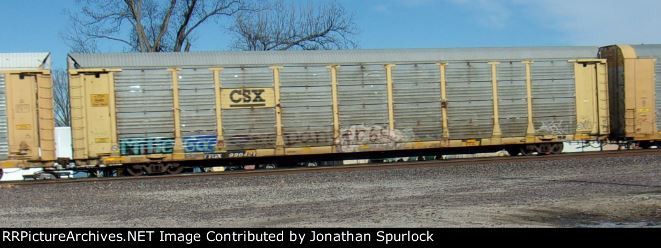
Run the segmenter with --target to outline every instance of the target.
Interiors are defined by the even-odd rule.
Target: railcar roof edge
[[[46,52],[39,52],[37,53],[0,53],[0,70],[6,70],[45,69],[51,69],[51,58],[50,53]]]
[[[598,50],[596,46],[572,46],[568,47],[521,47],[499,48],[444,48],[430,49],[426,48],[408,49],[337,50],[325,51],[255,51],[169,53],[103,53],[91,54],[75,53],[69,54],[69,68],[151,68],[178,67],[235,66],[293,64],[331,64],[417,62],[448,61],[511,60],[540,59],[591,58],[596,58]]]

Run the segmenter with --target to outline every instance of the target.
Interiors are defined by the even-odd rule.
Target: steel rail
[[[5,185],[17,186],[28,185],[59,184],[86,183],[121,181],[134,180],[149,180],[175,178],[216,177],[241,176],[261,176],[308,173],[343,172],[350,171],[396,169],[411,168],[425,168],[443,166],[480,165],[508,162],[522,163],[527,162],[558,160],[567,160],[591,158],[608,158],[632,156],[653,155],[661,155],[661,149],[643,149],[639,150],[628,150],[612,151],[568,153],[552,155],[538,156],[512,156],[473,158],[462,158],[443,160],[417,161],[405,162],[381,163],[374,163],[350,165],[307,167],[287,168],[240,171],[195,173],[178,174],[174,175],[130,176],[98,177],[71,179],[34,180],[18,181],[9,181],[0,183],[0,186]]]

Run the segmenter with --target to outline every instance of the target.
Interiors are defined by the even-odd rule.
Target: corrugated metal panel
[[[455,139],[488,138],[491,137],[493,132],[493,103],[491,75],[491,65],[485,62],[458,62],[447,64],[447,81],[448,115],[450,138]]]
[[[655,104],[656,110],[656,122],[657,130],[661,130],[661,45],[638,45],[633,47],[635,48],[637,56],[642,57],[652,57],[657,59],[656,66],[656,80],[655,84],[656,88],[655,90],[656,94],[656,100]]]
[[[598,47],[521,47],[517,48],[461,48],[439,49],[400,49],[378,50],[350,50],[328,51],[275,51],[253,52],[203,52],[181,53],[118,53],[96,54],[70,54],[70,68],[146,67],[190,66],[195,67],[230,65],[296,64],[326,64],[389,63],[472,60],[510,60],[564,58],[591,58],[597,56]]]
[[[7,159],[9,154],[8,135],[8,129],[7,108],[6,94],[5,79],[5,75],[0,73],[0,159]]]
[[[656,66],[656,79],[655,86],[656,100],[655,104],[656,110],[656,119],[657,131],[661,131],[661,60],[657,59]]]
[[[127,154],[171,153],[174,142],[174,124],[173,113],[172,80],[171,72],[164,69],[154,69],[152,70],[124,70],[116,74],[115,83],[117,114],[117,127],[122,153]]]
[[[51,66],[50,55],[49,53],[0,53],[0,70],[10,70],[33,69],[50,69]]]
[[[357,129],[362,130],[366,128],[376,130],[388,130],[389,125],[388,114],[386,76],[386,71],[384,65],[343,65],[338,68],[337,76],[340,128],[344,140],[342,145],[358,145],[380,143],[378,142],[385,140],[377,137],[368,142],[352,132]],[[380,133],[379,135],[385,136],[386,134]]]
[[[525,137],[527,126],[527,101],[525,67],[521,61],[510,61],[508,62],[503,62],[497,66],[498,88],[499,117],[502,137]]]
[[[398,64],[393,69],[392,74],[393,78],[395,125],[396,130],[408,132],[413,134],[412,141],[425,141],[440,140],[442,133],[442,121],[440,96],[440,67],[436,64]]]
[[[573,64],[565,60],[551,60],[549,61],[535,61],[531,68],[532,78],[533,110],[533,119],[536,135],[569,135],[575,133],[576,127],[575,78]]]
[[[283,127],[285,142],[285,146],[290,147],[321,146],[330,146],[333,142],[333,128],[330,69],[322,66],[316,67],[284,67],[281,71],[280,75],[281,85],[281,98]]]
[[[179,78],[179,95],[181,114],[181,126],[182,136],[205,135],[216,135],[216,129],[215,97],[213,74],[209,69],[201,68],[199,69],[186,69],[180,70],[178,74]]]
[[[246,109],[224,109],[222,113],[223,127],[225,143],[227,149],[261,148],[271,148],[275,147],[275,108],[248,108]],[[222,88],[240,88],[244,87],[253,88],[273,88],[273,73],[271,69],[267,67],[257,67],[255,68],[225,68],[221,74]]]

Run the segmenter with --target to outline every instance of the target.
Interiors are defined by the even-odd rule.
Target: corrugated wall
[[[340,129],[343,141],[341,145],[360,145],[368,143],[373,144],[380,142],[388,142],[387,137],[390,135],[382,132],[389,127],[387,98],[386,73],[384,65],[343,65],[338,68],[337,73]],[[377,136],[384,136],[387,138],[377,137],[370,139],[375,142],[368,142],[370,134]]]
[[[656,120],[657,132],[661,130],[661,61],[658,57],[656,63],[656,80],[655,84],[656,90],[655,88],[656,98],[655,106],[656,108]]]
[[[215,151],[217,139],[216,128],[215,96],[214,85],[213,72],[207,68],[189,68],[178,71],[179,87],[179,98],[181,114],[180,118],[182,139],[185,152],[211,152]]]
[[[324,66],[316,66],[312,67],[285,67],[280,70],[282,114],[285,147],[329,146],[332,145],[333,137],[333,129],[331,89],[331,81],[330,70]]]
[[[526,81],[525,65],[519,61],[504,61],[497,66],[499,111],[500,123],[502,137],[525,137],[527,126],[527,104]]]
[[[576,130],[576,115],[575,80],[574,65],[566,60],[551,60],[547,61],[535,61],[532,66],[533,119],[536,135],[567,135],[574,134]]]
[[[459,139],[488,138],[492,136],[493,130],[493,103],[491,75],[491,65],[485,62],[452,62],[447,65],[447,70],[446,74],[447,82],[448,116],[450,139]]]
[[[234,149],[273,148],[275,145],[275,112],[274,108],[243,108],[241,109],[223,109],[222,113],[223,127],[225,143],[227,149]],[[268,67],[250,67],[248,68],[225,68],[221,74],[222,88],[273,88],[273,71]]]
[[[214,88],[213,73],[208,69],[183,69],[179,71],[179,95],[181,114],[181,126],[182,136],[203,135],[216,135],[215,93]]]
[[[7,159],[9,154],[8,135],[8,129],[7,108],[6,92],[5,81],[5,75],[0,73],[0,159]]]
[[[425,141],[440,140],[442,133],[442,128],[440,78],[440,66],[436,64],[399,64],[393,67],[392,75],[393,79],[395,126],[396,130],[402,130],[413,134],[412,141]]]
[[[174,141],[174,123],[173,112],[172,79],[171,72],[165,69],[154,69],[150,70],[124,70],[116,74],[115,83],[117,114],[117,123],[118,133],[122,154],[131,154],[172,153]]]

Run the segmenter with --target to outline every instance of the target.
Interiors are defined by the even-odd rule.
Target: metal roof
[[[648,57],[661,58],[661,44],[655,44],[653,45],[635,45],[631,46],[636,50],[636,55],[639,57]]]
[[[508,48],[460,48],[438,49],[405,49],[359,50],[309,51],[273,51],[251,52],[202,52],[180,53],[116,53],[84,54],[74,53],[69,55],[69,68],[135,68],[192,67],[233,66],[268,65],[319,64],[389,63],[418,62],[457,61],[487,61],[520,60],[531,59],[535,60],[550,59],[593,58],[597,57],[598,47],[578,46],[574,47],[530,47]]]
[[[51,69],[51,64],[50,53],[45,52],[41,53],[0,53],[0,70],[23,70],[46,69]]]

